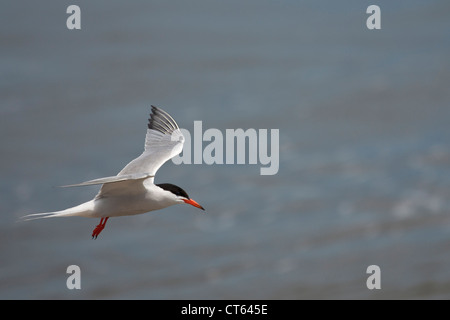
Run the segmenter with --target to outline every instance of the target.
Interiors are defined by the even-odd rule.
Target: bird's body
[[[115,176],[91,180],[83,183],[66,186],[67,187],[102,184],[102,187],[94,199],[76,206],[61,211],[33,214],[23,217],[27,220],[39,218],[78,216],[96,218],[101,218],[101,222],[94,230],[92,237],[96,238],[103,229],[105,224],[109,217],[134,215],[165,208],[178,203],[187,203],[204,210],[198,203],[191,199],[183,189],[172,184],[154,184],[154,177],[158,169],[168,160],[182,151],[184,138],[177,124],[169,114],[158,108],[152,106],[152,111],[148,126],[145,143],[145,150],[140,156],[129,163]]]

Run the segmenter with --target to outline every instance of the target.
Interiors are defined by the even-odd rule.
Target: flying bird
[[[76,216],[96,218],[100,218],[100,222],[92,232],[92,238],[96,239],[104,228],[109,218],[113,217],[135,215],[165,208],[180,203],[186,203],[203,210],[205,210],[202,206],[192,199],[188,195],[182,188],[170,183],[154,184],[154,178],[157,171],[164,163],[182,151],[185,139],[175,120],[166,112],[159,108],[152,105],[145,141],[144,153],[129,163],[115,176],[106,177],[87,181],[82,183],[69,185],[63,187],[87,186],[100,184],[102,185],[97,195],[92,200],[61,211],[25,215],[24,220],[29,220],[43,218]]]

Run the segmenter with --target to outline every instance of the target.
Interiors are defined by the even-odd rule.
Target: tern
[[[192,199],[188,195],[182,188],[170,183],[154,184],[154,178],[157,171],[166,161],[181,153],[185,139],[175,120],[166,111],[152,105],[145,141],[144,152],[138,157],[130,162],[115,176],[100,178],[76,184],[62,186],[67,187],[85,186],[101,184],[102,185],[97,195],[92,200],[64,210],[52,212],[31,214],[22,218],[26,220],[55,217],[65,217],[76,216],[96,218],[100,218],[100,222],[93,231],[92,238],[96,239],[104,228],[109,218],[113,217],[135,215],[165,208],[177,204],[186,203],[203,210],[205,210],[202,206]]]

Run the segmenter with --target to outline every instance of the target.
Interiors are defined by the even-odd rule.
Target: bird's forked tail
[[[59,211],[43,213],[30,214],[23,217],[19,220],[26,221],[38,219],[57,217],[80,216],[85,217],[91,217],[93,212],[93,201],[89,201],[79,205],[63,210]]]

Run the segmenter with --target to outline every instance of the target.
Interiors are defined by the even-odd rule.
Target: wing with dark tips
[[[182,151],[185,139],[175,120],[166,112],[159,108],[152,106],[151,112],[148,124],[148,128],[146,136],[144,152],[138,157],[125,166],[118,175],[134,174],[139,173],[145,173],[154,176],[159,168],[167,161]]]

